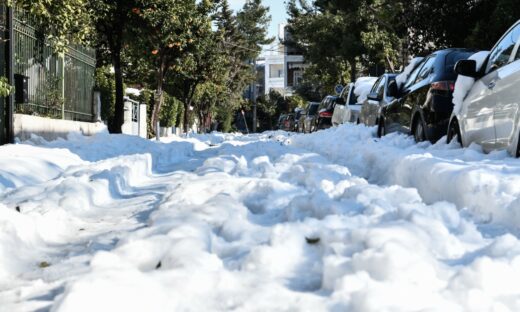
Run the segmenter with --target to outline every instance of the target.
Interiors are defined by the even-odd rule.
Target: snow
[[[361,77],[356,80],[355,85],[354,93],[357,97],[357,103],[362,103],[366,100],[368,95],[374,84],[377,81],[378,77]]]
[[[398,86],[399,90],[405,84],[408,79],[409,76],[417,66],[424,58],[422,57],[414,57],[410,62],[400,74],[396,76],[396,82]]]
[[[503,152],[485,154],[475,145],[461,150],[456,144],[414,143],[413,138],[397,134],[375,139],[375,128],[346,124],[307,135],[295,135],[281,131],[252,135],[214,133],[156,142],[130,136],[101,134],[94,137],[69,136],[67,140],[48,142],[38,140],[0,147],[0,177],[0,310],[11,311],[293,311],[519,311],[520,289],[515,285],[520,276],[520,188],[520,161]]]
[[[453,114],[457,115],[461,113],[462,105],[465,98],[473,86],[475,82],[475,78],[459,75],[458,76],[455,85],[452,102],[454,103]],[[474,54],[467,59],[476,61],[476,70],[479,71],[490,53],[490,51],[481,51]]]
[[[126,88],[125,93],[125,94],[129,95],[140,96],[142,91],[136,88],[128,88],[130,87]]]

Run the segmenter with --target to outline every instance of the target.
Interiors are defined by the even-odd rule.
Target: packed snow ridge
[[[154,142],[122,135],[101,135],[90,138],[75,136],[49,143],[39,140],[0,148],[1,177],[0,232],[0,311],[406,311],[520,311],[520,289],[516,285],[520,277],[520,242],[518,238],[520,219],[520,161],[502,152],[483,154],[477,145],[463,150],[454,145],[413,143],[413,139],[395,133],[376,140],[375,129],[350,124],[308,135],[273,132],[250,136],[215,134],[185,138],[174,137],[167,142]]]

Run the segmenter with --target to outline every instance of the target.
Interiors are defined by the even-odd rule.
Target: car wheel
[[[447,140],[448,145],[456,136],[457,138],[457,140],[461,147],[462,147],[462,139],[459,124],[458,126],[458,121],[455,119],[451,120],[448,127]]]
[[[319,130],[323,129],[323,120],[321,119],[319,119],[317,125],[316,129]]]
[[[519,135],[517,146],[516,157],[519,158],[520,156],[520,132]]]
[[[414,129],[413,134],[414,137],[416,142],[422,142],[426,140],[425,131],[425,129],[422,120],[420,116],[419,115],[416,119],[415,126],[413,129]]]
[[[383,118],[380,118],[378,123],[377,134],[378,138],[380,138],[386,135],[386,130],[385,123]]]

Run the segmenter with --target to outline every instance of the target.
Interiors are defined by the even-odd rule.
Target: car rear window
[[[476,52],[468,52],[454,51],[447,54],[445,60],[445,68],[446,74],[455,75],[454,68],[455,64],[460,60],[468,59],[469,57],[475,53]]]
[[[317,113],[318,107],[320,105],[316,104],[314,104],[310,106],[308,114],[311,115],[315,115]]]

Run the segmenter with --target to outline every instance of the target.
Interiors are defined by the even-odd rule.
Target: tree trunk
[[[349,62],[351,71],[350,76],[351,76],[350,78],[352,82],[355,82],[357,78],[357,67],[356,69],[357,64],[355,59],[351,59]]]
[[[388,67],[389,65],[390,72],[394,73],[396,72],[395,69],[394,63],[391,61],[388,55],[385,55],[385,57]]]
[[[152,125],[151,125],[154,130],[155,134],[157,134],[159,130],[157,127],[157,122],[159,121],[160,111],[164,100],[163,91],[163,73],[162,64],[161,67],[158,72],[157,75],[157,88],[155,94],[155,102],[152,113]]]
[[[184,131],[187,135],[189,128],[189,116],[190,112],[189,107],[190,109],[190,104],[188,101],[188,99],[185,99],[184,102],[184,118],[183,123]]]
[[[112,55],[113,63],[115,74],[115,103],[114,122],[113,129],[111,129],[113,133],[122,133],[122,126],[124,122],[124,91],[122,71],[121,64],[121,57],[120,52],[114,51]]]

